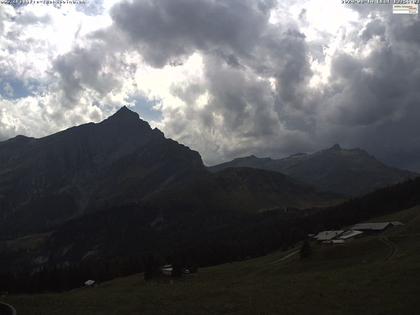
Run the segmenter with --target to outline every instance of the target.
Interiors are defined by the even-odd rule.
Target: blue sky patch
[[[40,85],[37,81],[29,81],[25,83],[24,81],[14,78],[4,78],[0,80],[0,94],[3,98],[8,99],[16,99],[23,98],[29,96],[34,95],[38,89]]]
[[[154,109],[153,106],[155,106],[157,102],[152,100],[149,100],[143,97],[136,97],[135,99],[131,100],[130,99],[130,103],[134,103],[134,107],[131,108],[138,113],[142,119],[149,121],[160,121],[162,118],[162,113],[158,110]]]

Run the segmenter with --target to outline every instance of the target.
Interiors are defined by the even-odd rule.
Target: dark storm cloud
[[[335,134],[346,140],[349,145],[364,147],[384,160],[397,166],[420,170],[420,162],[412,158],[420,155],[420,144],[418,120],[420,116],[420,91],[418,87],[420,80],[420,41],[418,37],[418,19],[407,16],[394,16],[387,11],[379,20],[375,16],[362,30],[360,40],[354,42],[362,48],[366,45],[370,45],[372,51],[366,56],[358,55],[338,54],[333,58],[331,84],[321,99],[328,104],[326,112],[330,121],[336,125],[332,128]]]
[[[420,44],[420,20],[415,17],[410,17],[407,19],[396,19],[396,17],[392,17],[391,23],[392,26],[391,31],[392,35],[397,41],[412,44],[418,47]]]
[[[402,115],[400,111],[405,111],[411,108],[414,104],[418,104],[418,95],[419,97],[418,83],[420,79],[420,64],[418,61],[420,57],[420,41],[411,45],[405,45],[403,41],[413,36],[409,34],[415,32],[411,25],[407,25],[404,33],[408,36],[404,38],[392,35],[396,29],[401,27],[400,23],[395,24],[391,23],[389,27],[389,32],[391,35],[387,38],[385,43],[377,48],[366,58],[363,59],[358,63],[369,72],[362,78],[353,78],[352,82],[357,81],[362,81],[363,85],[367,87],[368,91],[376,98],[371,106],[377,106],[377,116],[381,115],[385,116],[391,113]],[[359,99],[363,97],[363,93],[359,93]],[[393,118],[398,119],[398,117]]]
[[[370,125],[387,121],[396,118],[401,108],[406,106],[405,102],[413,100],[405,100],[406,96],[415,96],[412,92],[413,86],[412,80],[418,76],[407,63],[402,56],[395,52],[395,48],[387,46],[372,52],[368,58],[364,59],[360,59],[347,55],[342,55],[336,56],[332,65],[332,84],[331,89],[338,92],[327,95],[333,109],[330,113],[335,118],[338,123],[350,125]]]
[[[260,81],[254,76],[246,72],[239,69],[230,67],[228,64],[220,66],[219,60],[213,57],[208,57],[206,61],[206,85],[212,97],[209,106],[205,109],[210,113],[223,116],[226,132],[231,133],[236,133],[243,136],[248,137],[262,136],[273,132],[278,122],[273,116],[274,112],[272,111],[273,103],[273,97],[270,85],[264,81]]]
[[[247,54],[250,48],[257,42],[259,37],[266,26],[270,11],[274,4],[273,0],[233,0],[229,1],[209,0],[160,0],[156,1],[144,1],[122,2],[114,7],[111,14],[116,26],[134,42],[138,44],[145,59],[150,63],[156,66],[163,66],[170,60],[187,56],[197,49],[207,51],[215,48]]]
[[[75,104],[84,90],[85,89],[89,88],[97,92],[99,95],[104,96],[120,84],[114,78],[112,72],[107,72],[104,68],[108,58],[112,58],[107,53],[106,49],[100,44],[91,46],[91,48],[77,48],[65,55],[58,57],[54,62],[54,68],[62,79],[60,80],[61,88],[66,98],[71,104]]]
[[[311,73],[308,60],[308,49],[303,35],[295,30],[289,29],[282,30],[267,25],[256,46],[249,55],[242,55],[240,59],[247,69],[233,67],[228,62],[224,67],[217,58],[207,58],[206,69],[207,86],[217,106],[209,106],[207,110],[222,114],[226,122],[227,127],[237,131],[241,126],[244,130],[243,135],[258,137],[277,133],[279,129],[279,123],[284,123],[287,119],[287,113],[298,109],[302,104],[301,93],[308,77]],[[259,76],[272,78],[276,84],[276,88],[272,89],[271,85],[266,81],[260,81]]]
[[[375,36],[379,36],[382,40],[384,40],[386,27],[385,26],[381,20],[375,19],[367,24],[367,25],[363,31],[361,38],[362,36],[362,38],[365,42],[370,40],[371,39]]]
[[[273,59],[277,62],[273,65],[273,69],[276,71],[275,75],[277,82],[279,99],[281,100],[280,106],[285,106],[297,108],[303,106],[303,97],[302,92],[304,93],[310,77],[312,73],[310,68],[308,47],[303,34],[295,30],[289,30],[282,34],[282,37],[270,46],[271,50],[275,54]]]

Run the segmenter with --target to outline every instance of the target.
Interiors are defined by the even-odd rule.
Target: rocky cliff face
[[[141,120],[137,114],[124,107],[112,116],[98,124],[91,123],[71,128],[44,138],[36,139],[19,136],[13,139],[0,143],[0,226],[6,230],[14,230],[17,224],[20,230],[25,230],[49,228],[74,217],[82,215],[85,211],[93,211],[102,207],[138,201],[176,181],[184,179],[187,175],[204,169],[200,154],[170,139],[166,139],[161,131],[151,128],[147,122]]]

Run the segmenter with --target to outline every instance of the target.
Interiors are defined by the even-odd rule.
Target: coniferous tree
[[[144,279],[147,281],[151,280],[159,275],[160,271],[159,272],[159,267],[160,267],[157,259],[152,255],[150,255],[146,260],[145,264],[144,273]]]
[[[303,259],[308,259],[312,254],[312,249],[308,240],[306,239],[303,243],[300,250],[300,258]]]

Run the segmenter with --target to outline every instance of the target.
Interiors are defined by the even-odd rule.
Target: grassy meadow
[[[3,297],[2,300],[15,306],[19,315],[67,315],[156,314],[321,314],[384,314],[420,314],[420,206],[371,221],[400,220],[406,225],[390,229],[382,234],[360,238],[342,245],[319,245],[311,242],[312,256],[306,260],[301,260],[298,254],[292,254],[299,248],[286,252],[279,252],[255,259],[200,269],[198,273],[173,281],[160,281],[144,282],[143,275],[138,274],[104,283],[95,288],[84,288],[65,293],[11,296]]]

